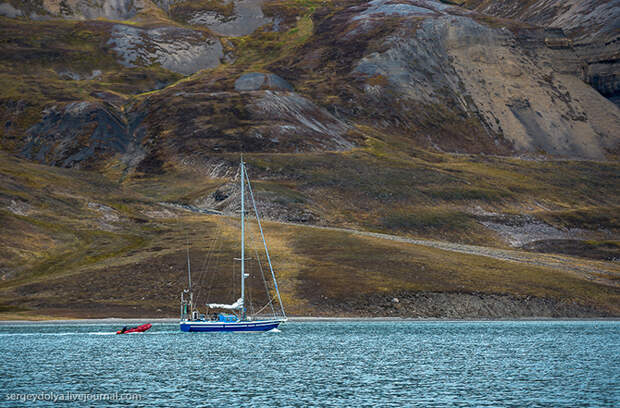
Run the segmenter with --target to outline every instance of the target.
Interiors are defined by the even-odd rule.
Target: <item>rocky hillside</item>
[[[61,166],[98,166],[116,155],[132,169],[182,159],[188,151],[201,156],[223,151],[273,151],[284,152],[347,149],[379,134],[400,134],[417,147],[439,151],[511,155],[529,154],[573,158],[601,159],[617,155],[620,131],[619,110],[582,81],[587,78],[613,90],[607,74],[596,75],[597,65],[579,52],[576,41],[610,41],[609,24],[600,23],[601,15],[613,20],[616,10],[592,12],[596,24],[574,10],[540,20],[531,7],[508,11],[500,2],[481,3],[474,10],[432,1],[311,2],[268,2],[256,1],[224,2],[76,1],[11,2],[4,5],[3,39],[6,90],[2,99],[3,147],[24,157]],[[579,37],[569,38],[557,25],[565,24],[568,34]],[[182,76],[192,74],[185,81],[175,82]],[[574,28],[588,26],[587,33]]]
[[[425,250],[406,240],[395,243],[273,223],[282,259],[292,255],[313,267],[293,263],[284,278],[287,300],[298,313],[320,313],[318,305],[329,304],[330,313],[423,315],[463,317],[515,315],[618,315],[618,302],[620,109],[617,104],[618,7],[617,1],[387,0],[360,1],[346,0],[37,0],[0,0],[0,171],[0,208],[5,246],[0,253],[0,300],[8,312],[41,308],[58,315],[70,310],[62,299],[83,289],[78,302],[86,315],[107,304],[109,313],[140,305],[130,291],[115,296],[104,284],[127,285],[132,269],[146,280],[151,272],[157,281],[150,289],[163,299],[181,286],[183,231],[192,227],[200,235],[228,229],[240,202],[230,181],[236,174],[239,151],[245,153],[263,216],[274,221],[386,233],[406,239],[425,239],[519,253],[490,261],[486,249],[453,253],[444,247]],[[152,302],[144,311],[174,313],[176,299]],[[399,260],[388,274],[381,262],[383,251],[392,251]],[[356,280],[356,296],[345,295],[347,284]],[[344,257],[332,249],[344,244],[350,252]],[[559,267],[548,260],[566,256]],[[576,276],[571,263],[583,265]],[[369,311],[374,300],[385,305]],[[502,269],[512,278],[501,280]]]

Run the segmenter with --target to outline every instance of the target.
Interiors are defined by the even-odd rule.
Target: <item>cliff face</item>
[[[620,117],[617,110],[604,101],[593,106],[591,97],[600,101],[578,78],[582,73],[582,66],[578,57],[572,50],[552,47],[547,42],[550,36],[545,30],[521,28],[512,32],[509,28],[488,26],[469,16],[458,16],[447,14],[429,17],[421,21],[412,37],[400,31],[385,39],[386,51],[373,53],[362,58],[353,71],[370,76],[381,75],[386,78],[392,91],[401,97],[423,105],[451,106],[451,111],[479,123],[486,133],[476,135],[475,139],[488,139],[487,144],[503,145],[507,142],[511,150],[518,153],[544,151],[553,155],[569,157],[603,158],[606,150],[615,147]],[[380,86],[366,92],[384,93]],[[599,108],[610,113],[599,114]],[[434,140],[438,146],[442,146],[441,140]]]
[[[526,22],[540,26],[547,26],[553,28],[561,28],[572,38],[576,41],[584,43],[598,41],[607,41],[617,38],[618,19],[620,15],[619,5],[617,1],[611,0],[568,0],[564,1],[550,0],[518,1],[498,0],[471,0],[463,2],[468,7],[485,14]]]
[[[517,20],[545,27],[561,29],[571,41],[566,45],[572,47],[579,57],[586,62],[587,68],[585,73],[587,81],[603,95],[618,105],[620,101],[620,3],[616,0],[571,0],[567,1],[541,0],[525,2],[520,2],[496,0],[468,1],[468,6],[479,12],[495,16]]]

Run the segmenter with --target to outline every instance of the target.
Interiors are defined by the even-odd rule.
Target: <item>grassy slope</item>
[[[1,267],[4,275],[0,282],[1,318],[28,316],[33,311],[41,315],[94,317],[151,315],[156,316],[175,316],[178,295],[184,284],[185,254],[183,249],[189,234],[197,285],[205,296],[207,283],[213,284],[210,300],[227,301],[235,284],[230,261],[236,255],[237,221],[224,217],[196,215],[182,211],[174,213],[157,205],[160,200],[181,201],[193,191],[207,191],[214,187],[199,177],[187,173],[144,180],[133,180],[120,184],[89,172],[51,168],[2,155],[0,170],[4,181],[0,195],[4,209],[12,201],[28,204],[26,215],[17,215],[5,209],[1,212],[3,227],[0,238],[5,244]],[[486,293],[537,297],[584,305],[616,316],[620,311],[620,290],[593,282],[567,271],[524,265],[340,232],[270,223],[266,223],[265,228],[280,279],[285,304],[292,314],[322,314],[321,304],[330,304],[332,313],[356,313],[344,306],[375,296],[400,294],[406,292]],[[115,209],[120,217],[119,221],[104,222],[102,213],[89,207],[87,203],[100,203]],[[258,304],[261,281],[253,281],[250,286]],[[597,262],[580,259],[575,262],[596,266]],[[250,266],[251,273],[256,276],[257,268]]]
[[[295,180],[296,189],[322,214],[327,222],[350,225],[369,229],[440,238],[471,243],[491,243],[495,238],[477,224],[470,212],[477,207],[510,213],[532,212],[561,228],[568,227],[566,223],[573,211],[583,216],[574,218],[571,228],[593,226],[592,220],[602,216],[600,224],[618,230],[617,205],[620,191],[613,181],[618,171],[618,164],[583,162],[540,162],[503,158],[484,158],[461,156],[435,155],[439,160],[423,160],[414,151],[410,157],[385,144],[379,152],[371,142],[369,147],[348,153],[322,153],[302,155],[248,155],[248,162],[256,167],[255,171],[279,175],[283,180]]]

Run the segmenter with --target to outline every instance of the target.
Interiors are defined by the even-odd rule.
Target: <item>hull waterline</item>
[[[186,332],[253,332],[268,331],[274,329],[276,329],[283,320],[270,320],[266,321],[252,321],[230,322],[211,322],[189,321],[180,321],[180,327],[181,331]]]

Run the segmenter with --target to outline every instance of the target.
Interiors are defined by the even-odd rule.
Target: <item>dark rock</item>
[[[240,91],[252,91],[264,89],[292,91],[293,87],[286,81],[275,74],[267,73],[268,74],[262,73],[255,72],[244,74],[235,81],[235,90]]]
[[[229,196],[230,195],[226,192],[220,190],[216,190],[213,194],[213,197],[215,201],[222,201],[228,198]]]
[[[506,294],[478,293],[415,292],[400,292],[395,294],[385,295],[378,294],[343,300],[329,300],[322,302],[321,309],[328,308],[328,314],[377,317],[389,316],[462,319],[497,318],[572,317],[578,318],[593,317],[604,317],[610,315],[609,311],[597,309],[565,300],[535,297],[530,295],[519,296]],[[398,303],[394,301],[397,295]]]
[[[42,162],[63,167],[71,167],[75,164],[90,158],[101,151],[107,151],[124,152],[129,142],[125,125],[119,116],[102,105],[95,103],[81,101],[67,104],[63,107],[53,106],[45,111],[43,119],[28,130],[27,143],[21,152],[22,156]]]
[[[48,108],[44,113],[42,120],[27,130],[26,142],[19,154],[24,157],[48,164],[64,167],[81,167],[83,163],[92,164],[101,158],[109,157],[117,153],[123,154],[123,161],[129,163],[136,164],[145,157],[140,145],[142,130],[139,125],[142,119],[141,115],[127,115],[117,110],[111,105],[93,102],[79,101],[60,106],[55,105]],[[151,156],[151,162],[156,159]]]

